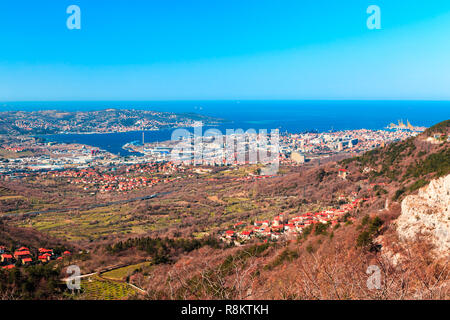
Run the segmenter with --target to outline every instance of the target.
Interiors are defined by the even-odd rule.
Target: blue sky
[[[450,100],[450,0],[386,0],[348,0],[344,1],[326,0],[123,0],[42,0],[38,1],[4,0],[0,2],[0,101],[51,100],[127,100],[246,99],[417,99]],[[381,9],[381,30],[370,30],[366,27],[367,7],[376,3]],[[81,8],[81,30],[68,30],[66,8],[74,3]]]

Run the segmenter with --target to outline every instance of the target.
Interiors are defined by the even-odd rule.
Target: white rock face
[[[450,257],[450,175],[431,181],[429,185],[419,189],[418,194],[407,196],[402,202],[401,206],[402,212],[400,216],[397,220],[397,231],[401,239],[408,240],[415,240],[417,235],[420,234],[424,236],[436,245],[436,250],[439,255]]]

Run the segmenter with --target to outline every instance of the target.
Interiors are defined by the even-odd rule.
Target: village
[[[355,218],[351,216],[352,212],[364,202],[373,200],[373,198],[353,198],[352,201],[341,205],[337,208],[330,208],[316,212],[308,212],[300,214],[294,214],[280,213],[271,220],[254,221],[252,225],[242,221],[233,225],[232,229],[227,230],[219,233],[221,241],[238,246],[242,245],[252,240],[262,240],[265,242],[283,240],[294,240],[304,232],[306,228],[319,224],[335,227],[341,223],[350,222],[354,222]],[[345,197],[342,196],[339,198],[344,201]]]
[[[42,177],[56,179],[61,178],[66,179],[66,182],[73,185],[80,185],[85,191],[89,191],[105,193],[110,192],[126,192],[154,186],[161,183],[170,183],[183,177],[190,171],[182,166],[168,162],[166,163],[156,163],[138,164],[120,167],[88,168],[80,170],[74,170],[52,171],[44,173]],[[182,175],[175,176],[177,173]]]
[[[71,256],[72,254],[70,251],[66,250],[59,252],[61,250],[56,250],[44,248],[38,248],[35,253],[27,247],[23,246],[17,249],[12,251],[8,250],[6,246],[0,245],[0,267],[3,269],[10,270],[22,266],[26,266],[39,264],[43,264],[47,263],[51,261],[60,261],[67,257]]]

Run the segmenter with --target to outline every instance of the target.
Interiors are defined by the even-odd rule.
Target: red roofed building
[[[284,227],[285,230],[287,231],[291,230],[294,230],[295,228],[294,224],[290,223],[288,225],[287,223]]]
[[[229,230],[225,232],[225,234],[226,238],[230,239],[234,237],[235,237],[235,232],[231,230]]]
[[[250,231],[243,231],[240,235],[241,238],[245,239],[249,239],[252,232]]]
[[[46,253],[52,254],[53,252],[53,250],[43,248],[39,248],[39,253],[43,254]]]
[[[30,256],[31,256],[31,255],[30,251],[16,251],[14,254],[14,256],[16,259],[23,258]]]
[[[44,255],[42,255],[37,258],[42,262],[48,262],[50,259],[50,255],[46,254]]]
[[[339,169],[338,174],[338,176],[342,178],[342,179],[346,179],[348,172],[346,169]]]
[[[31,258],[22,258],[22,263],[23,265],[30,264],[31,264],[32,260]]]
[[[12,265],[8,265],[1,268],[3,269],[10,270],[16,267],[15,266],[14,264],[10,264]]]
[[[1,262],[3,263],[7,262],[7,263],[12,261],[12,257],[13,259],[12,255],[8,254],[2,254],[1,257]]]
[[[275,232],[281,232],[283,230],[284,226],[282,225],[278,225],[276,226],[272,226],[272,231]]]

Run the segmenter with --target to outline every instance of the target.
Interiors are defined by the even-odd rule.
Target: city
[[[100,167],[116,169],[123,166],[131,166],[143,163],[165,163],[173,160],[171,155],[180,149],[185,153],[184,158],[177,158],[177,164],[214,166],[256,164],[261,162],[261,158],[250,159],[248,153],[253,148],[252,144],[261,138],[261,135],[242,132],[241,134],[225,135],[220,142],[217,137],[189,137],[181,142],[175,141],[141,144],[130,144],[123,146],[141,155],[121,157],[96,147],[86,145],[46,142],[41,139],[28,136],[8,137],[0,137],[3,141],[0,162],[0,170],[3,179],[13,179],[44,171],[58,171],[57,176],[72,176],[75,174],[64,170],[77,170]],[[290,134],[280,135],[278,148],[280,162],[299,165],[320,161],[357,155],[375,148],[384,146],[393,142],[405,140],[422,132],[426,128],[413,128],[413,130],[369,130],[365,129],[318,133]],[[242,145],[232,147],[228,151],[226,144],[227,139],[239,140]],[[201,159],[196,159],[194,153],[195,144]],[[242,149],[242,155],[236,153]]]

